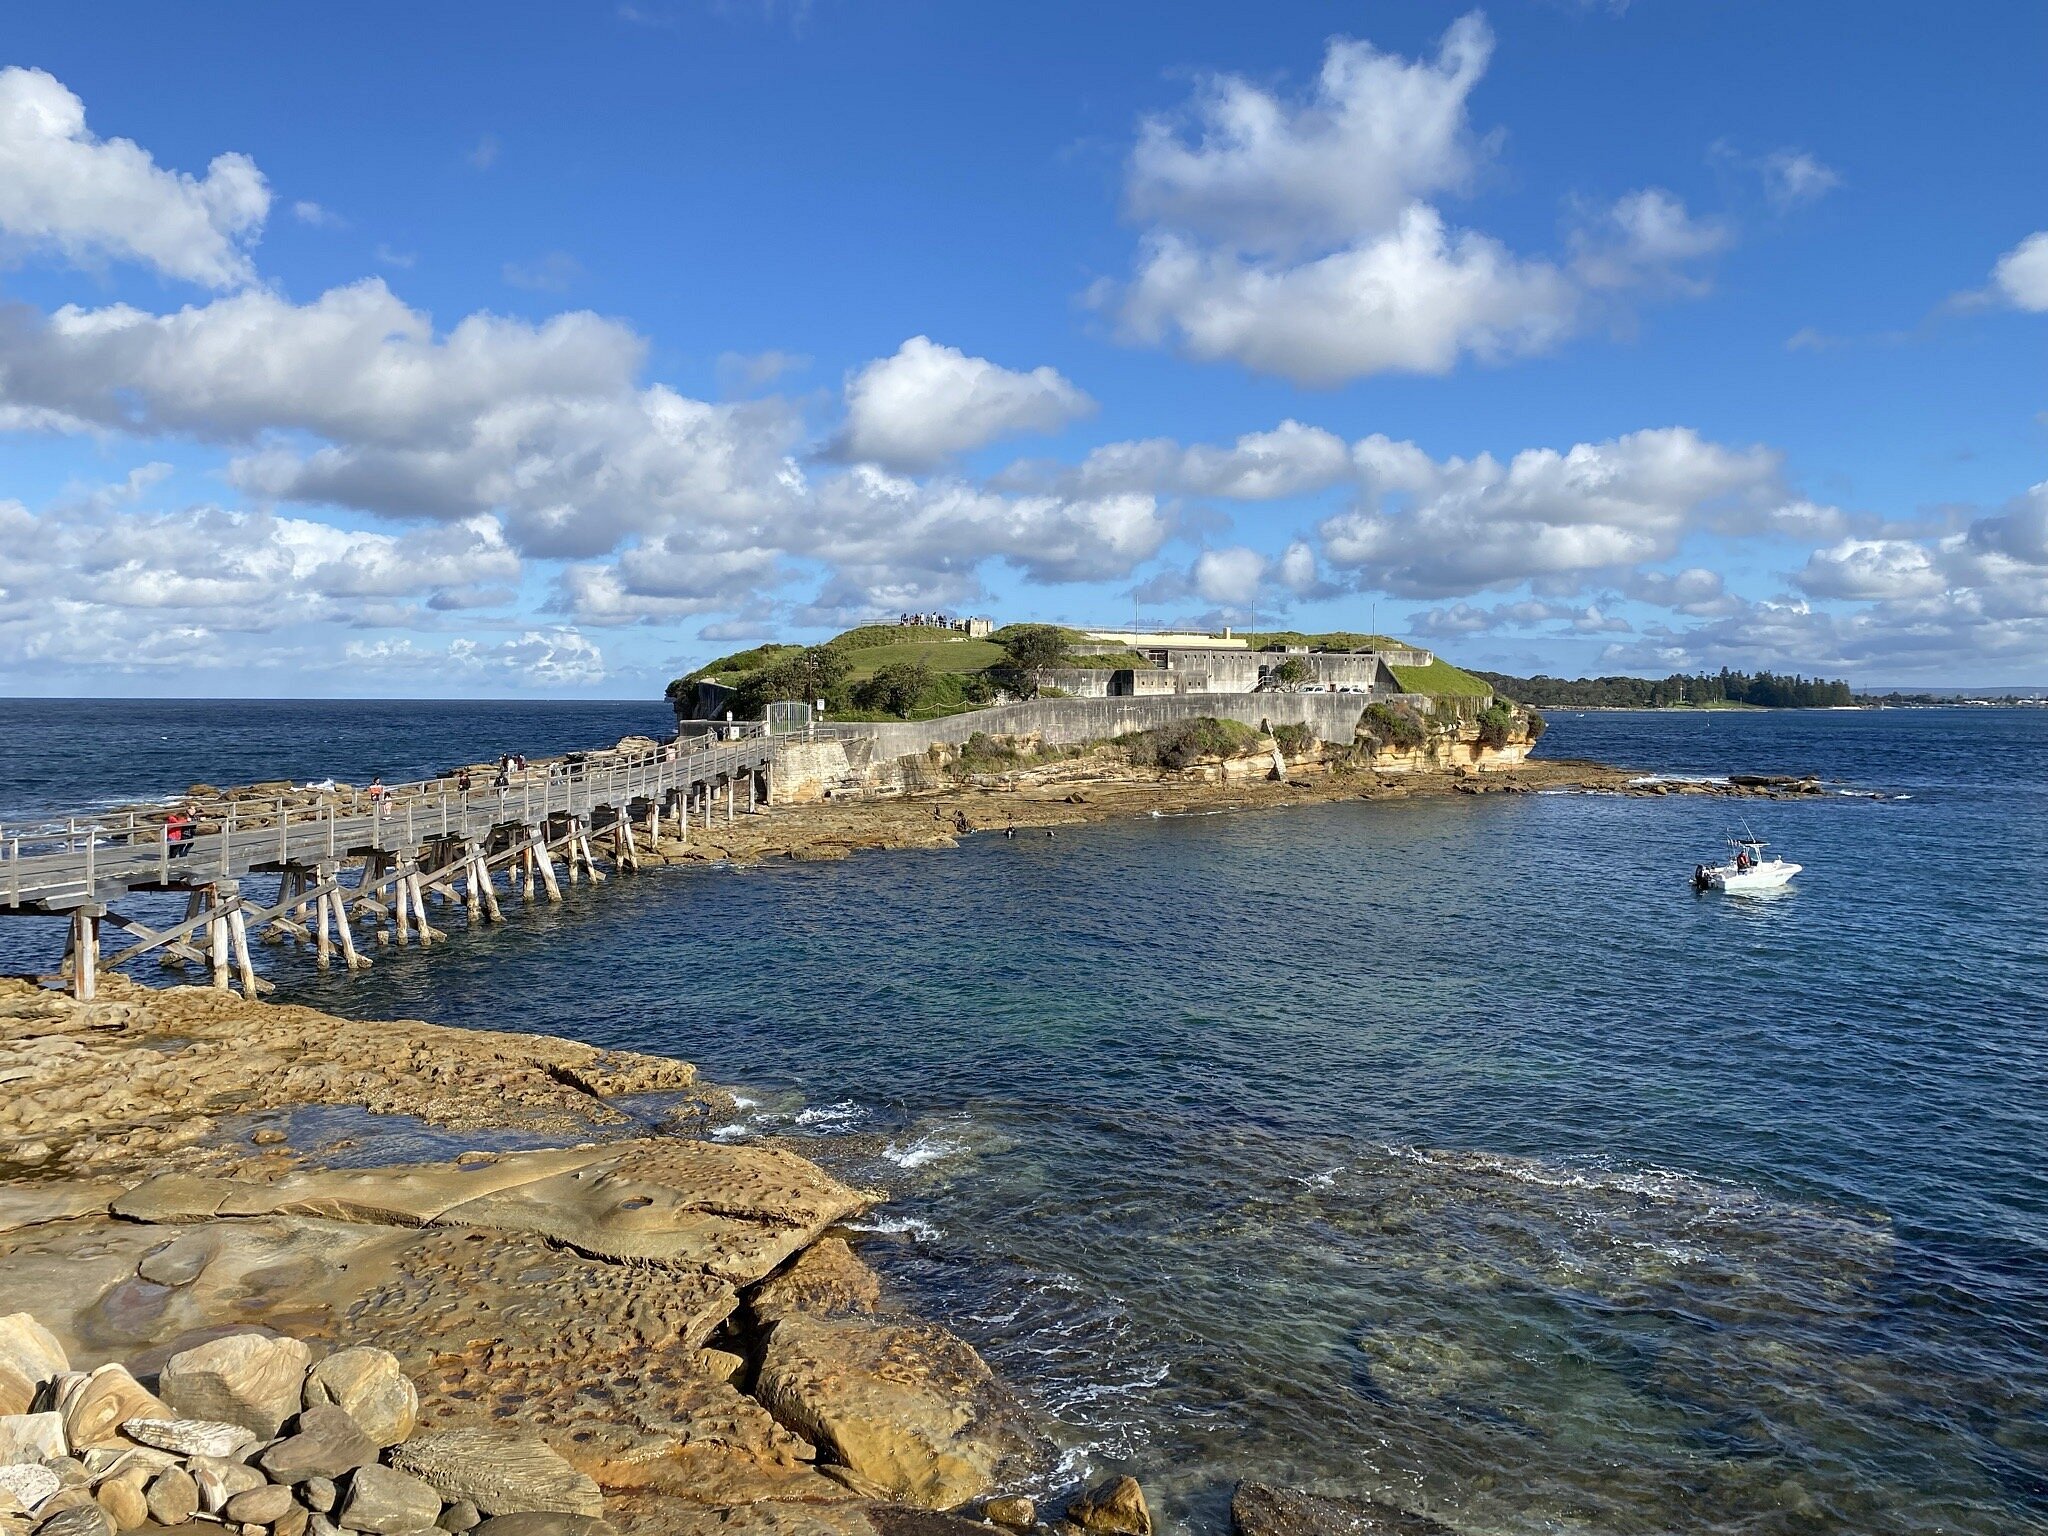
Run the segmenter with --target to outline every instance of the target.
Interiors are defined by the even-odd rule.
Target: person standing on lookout
[[[171,811],[166,818],[165,833],[171,859],[178,859],[189,855],[194,834],[194,820],[187,810],[181,807]]]

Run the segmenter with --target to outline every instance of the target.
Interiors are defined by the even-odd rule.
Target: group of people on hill
[[[952,629],[960,627],[956,619],[941,612],[910,613],[906,612],[899,616],[899,627],[926,627]]]

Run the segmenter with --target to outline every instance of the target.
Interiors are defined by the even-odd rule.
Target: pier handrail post
[[[159,847],[159,884],[168,885],[170,850],[168,816],[160,828]]]
[[[288,862],[288,810],[281,800],[278,806],[278,855],[280,864]]]
[[[236,812],[236,806],[230,802],[222,827],[221,864],[221,878],[226,879],[231,877],[230,864],[231,848]]]
[[[87,839],[85,851],[85,872],[86,899],[89,903],[94,900],[96,889],[96,868],[95,864],[97,824],[87,830]]]
[[[18,907],[20,903],[21,889],[20,860],[20,837],[17,833],[10,841],[9,861],[11,871],[12,905]]]
[[[336,840],[335,814],[336,808],[331,799],[327,806],[327,857],[330,862],[335,858]]]

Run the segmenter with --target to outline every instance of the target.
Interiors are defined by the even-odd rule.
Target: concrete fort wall
[[[1073,746],[1204,717],[1231,719],[1249,725],[1310,725],[1320,740],[1350,744],[1366,701],[1355,694],[1198,694],[1154,698],[1068,699],[1041,700],[977,710],[930,721],[840,727],[847,736],[872,743],[872,761],[919,753],[936,743],[959,745],[978,732],[994,736],[1033,736],[1050,746]]]

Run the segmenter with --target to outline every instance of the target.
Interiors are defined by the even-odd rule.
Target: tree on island
[[[1490,672],[1478,673],[1500,693],[1526,704],[1552,708],[1651,708],[1732,705],[1774,708],[1822,708],[1854,705],[1855,699],[1847,680],[1826,680],[1767,672],[1745,673],[1724,668],[1716,674],[1673,674],[1659,680],[1620,675],[1581,679],[1561,679],[1544,675],[1520,677]]]

